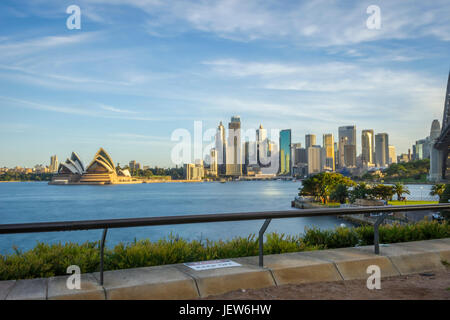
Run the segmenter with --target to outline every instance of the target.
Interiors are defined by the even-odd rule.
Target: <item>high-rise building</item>
[[[305,137],[305,147],[308,151],[308,148],[314,145],[316,145],[316,135],[312,134],[306,134]]]
[[[366,129],[368,130],[362,130],[361,141],[362,152],[361,155],[361,159],[363,166],[367,167],[373,165],[374,161],[375,147],[375,143],[374,130],[370,129]]]
[[[356,145],[349,144],[345,144],[347,145],[344,145],[344,160],[345,166],[351,168],[356,167]]]
[[[389,165],[393,163],[397,163],[397,160],[395,146],[391,145],[390,144],[388,148],[389,152],[389,161],[388,163]]]
[[[226,157],[226,175],[233,176],[242,176],[242,171],[241,132],[241,124],[239,116],[232,116],[228,128],[229,130]]]
[[[308,164],[308,175],[319,173],[322,171],[322,149],[321,147],[317,145],[312,145],[314,146],[310,146],[307,150]]]
[[[355,146],[355,151],[356,149],[356,126],[352,125],[353,126],[342,126],[338,128],[339,148],[339,153],[340,153],[339,157],[340,167],[343,168],[349,166],[351,166],[351,164],[356,164],[356,151],[355,153],[355,157],[351,159],[349,159],[349,163],[348,165],[345,161],[345,149],[344,145],[351,145]]]
[[[270,144],[270,143],[267,137],[267,130],[262,127],[264,126],[260,125],[258,129],[256,131],[256,141],[257,155],[256,153],[257,159],[257,164],[261,167],[269,167],[271,162],[269,157],[270,151],[269,152]]]
[[[323,137],[323,147],[325,151],[324,164],[324,168],[329,171],[335,171],[335,158],[334,145],[334,141],[333,134],[329,133],[330,134],[324,134]]]
[[[223,176],[226,172],[226,144],[227,146],[226,140],[226,136],[225,129],[222,123],[221,121],[217,129],[215,143],[215,147],[217,155],[218,174]]]
[[[388,165],[389,161],[389,143],[388,134],[386,133],[380,133],[375,135],[375,143],[376,165],[379,167],[385,167]]]
[[[345,145],[349,144],[348,143],[348,137],[344,136],[339,138],[338,153],[339,156],[338,159],[339,168],[344,168],[346,167],[345,158]]]
[[[59,162],[58,164],[58,159],[56,155],[52,156],[51,155],[50,162],[49,170],[51,173],[55,173],[58,172]]]
[[[279,150],[280,162],[280,167],[279,174],[284,175],[290,175],[292,171],[292,163],[291,158],[292,160],[291,151],[291,132],[290,128],[285,130],[281,130],[280,132],[279,143],[280,146]]]
[[[214,176],[217,176],[218,174],[218,161],[217,150],[214,148],[213,147],[210,151],[210,174]]]

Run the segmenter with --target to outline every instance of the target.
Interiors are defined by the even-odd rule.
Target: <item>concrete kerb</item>
[[[48,279],[47,299],[50,300],[106,300],[105,292],[102,286],[100,286],[98,281],[93,274],[81,274],[81,288],[71,290],[67,288],[67,280],[70,276],[63,276],[53,277]]]
[[[176,265],[176,268],[194,279],[197,285],[200,297],[206,297],[212,295],[216,295],[240,289],[256,289],[275,286],[277,286],[270,272],[270,270],[246,264],[242,261],[238,261],[238,259],[231,259],[241,264],[239,267],[231,267],[198,271],[192,269],[182,264]]]
[[[160,266],[141,268],[110,271],[104,272],[104,282],[103,287],[106,294],[106,299],[111,300],[130,300],[137,299],[141,300],[154,299],[194,299],[198,298],[198,293],[196,285],[193,279],[177,269],[173,265]],[[96,278],[99,279],[99,274],[95,273]]]
[[[6,296],[6,300],[47,300],[47,283],[48,279],[42,278],[37,279],[17,280],[14,285]]]
[[[303,256],[319,259],[333,263],[336,267],[343,279],[346,280],[367,279],[369,275],[367,272],[367,268],[372,265],[380,266],[381,276],[382,278],[396,276],[400,275],[389,259],[385,257],[377,255],[372,252],[363,252],[357,248],[343,248],[341,249],[337,249],[314,251],[305,252],[299,253]]]
[[[432,242],[435,240],[428,240],[426,241],[420,241],[410,242],[409,244],[403,243],[389,244],[383,245],[380,249],[380,255],[388,258],[399,272],[403,275],[432,271],[446,270],[441,261],[450,250],[450,245],[448,245],[444,242]],[[357,249],[366,252],[373,250],[373,246],[365,246]]]
[[[333,263],[325,260],[307,256],[300,253],[288,253],[282,254],[268,255],[264,257],[264,265],[273,275],[276,285],[293,284],[317,282],[339,281],[343,279]],[[246,263],[254,266],[258,266],[258,257],[246,257],[233,260],[239,263]]]

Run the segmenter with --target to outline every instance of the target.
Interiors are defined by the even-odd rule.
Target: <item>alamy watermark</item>
[[[75,265],[71,265],[67,268],[66,273],[71,274],[68,278],[66,282],[66,287],[70,290],[80,290],[81,288],[81,271],[79,266]]]
[[[66,13],[71,15],[66,19],[66,25],[69,30],[71,30],[75,29],[80,30],[81,28],[81,10],[79,6],[75,5],[71,5],[67,7],[66,12]]]
[[[366,21],[366,25],[368,29],[375,30],[373,29],[377,30],[381,29],[381,10],[379,6],[375,5],[371,5],[367,7],[366,12],[366,13],[370,15]]]
[[[367,280],[366,284],[368,289],[371,290],[377,289],[377,290],[381,289],[381,271],[379,266],[377,265],[371,265],[367,267],[366,272],[366,273],[370,275]]]

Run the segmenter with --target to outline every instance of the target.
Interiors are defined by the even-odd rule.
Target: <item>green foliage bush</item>
[[[121,243],[112,248],[105,248],[105,270],[111,270],[132,268],[197,261],[228,258],[233,258],[258,255],[258,239],[255,235],[251,235],[246,238],[239,237],[228,241],[190,241],[170,235],[168,238],[153,242],[146,240],[135,241],[127,244]],[[5,255],[0,255],[0,280],[21,279],[66,275],[66,270],[69,265],[78,265],[83,273],[99,271],[99,242],[87,242],[82,244],[68,243],[49,244],[39,243],[31,250],[23,252],[16,249],[13,254]],[[322,230],[315,228],[305,229],[304,235],[292,236],[287,236],[283,234],[271,233],[267,234],[264,246],[264,254],[278,254],[282,253],[369,245],[373,244],[373,226],[362,226],[354,228],[337,227],[333,230]],[[450,223],[425,220],[416,224],[406,225],[380,225],[380,243],[391,243],[424,240],[450,237]]]

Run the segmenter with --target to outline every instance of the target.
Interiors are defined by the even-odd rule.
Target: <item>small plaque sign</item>
[[[217,260],[198,262],[184,263],[186,266],[197,271],[208,270],[212,269],[223,268],[240,266],[242,265],[231,260],[224,259],[222,260]]]

